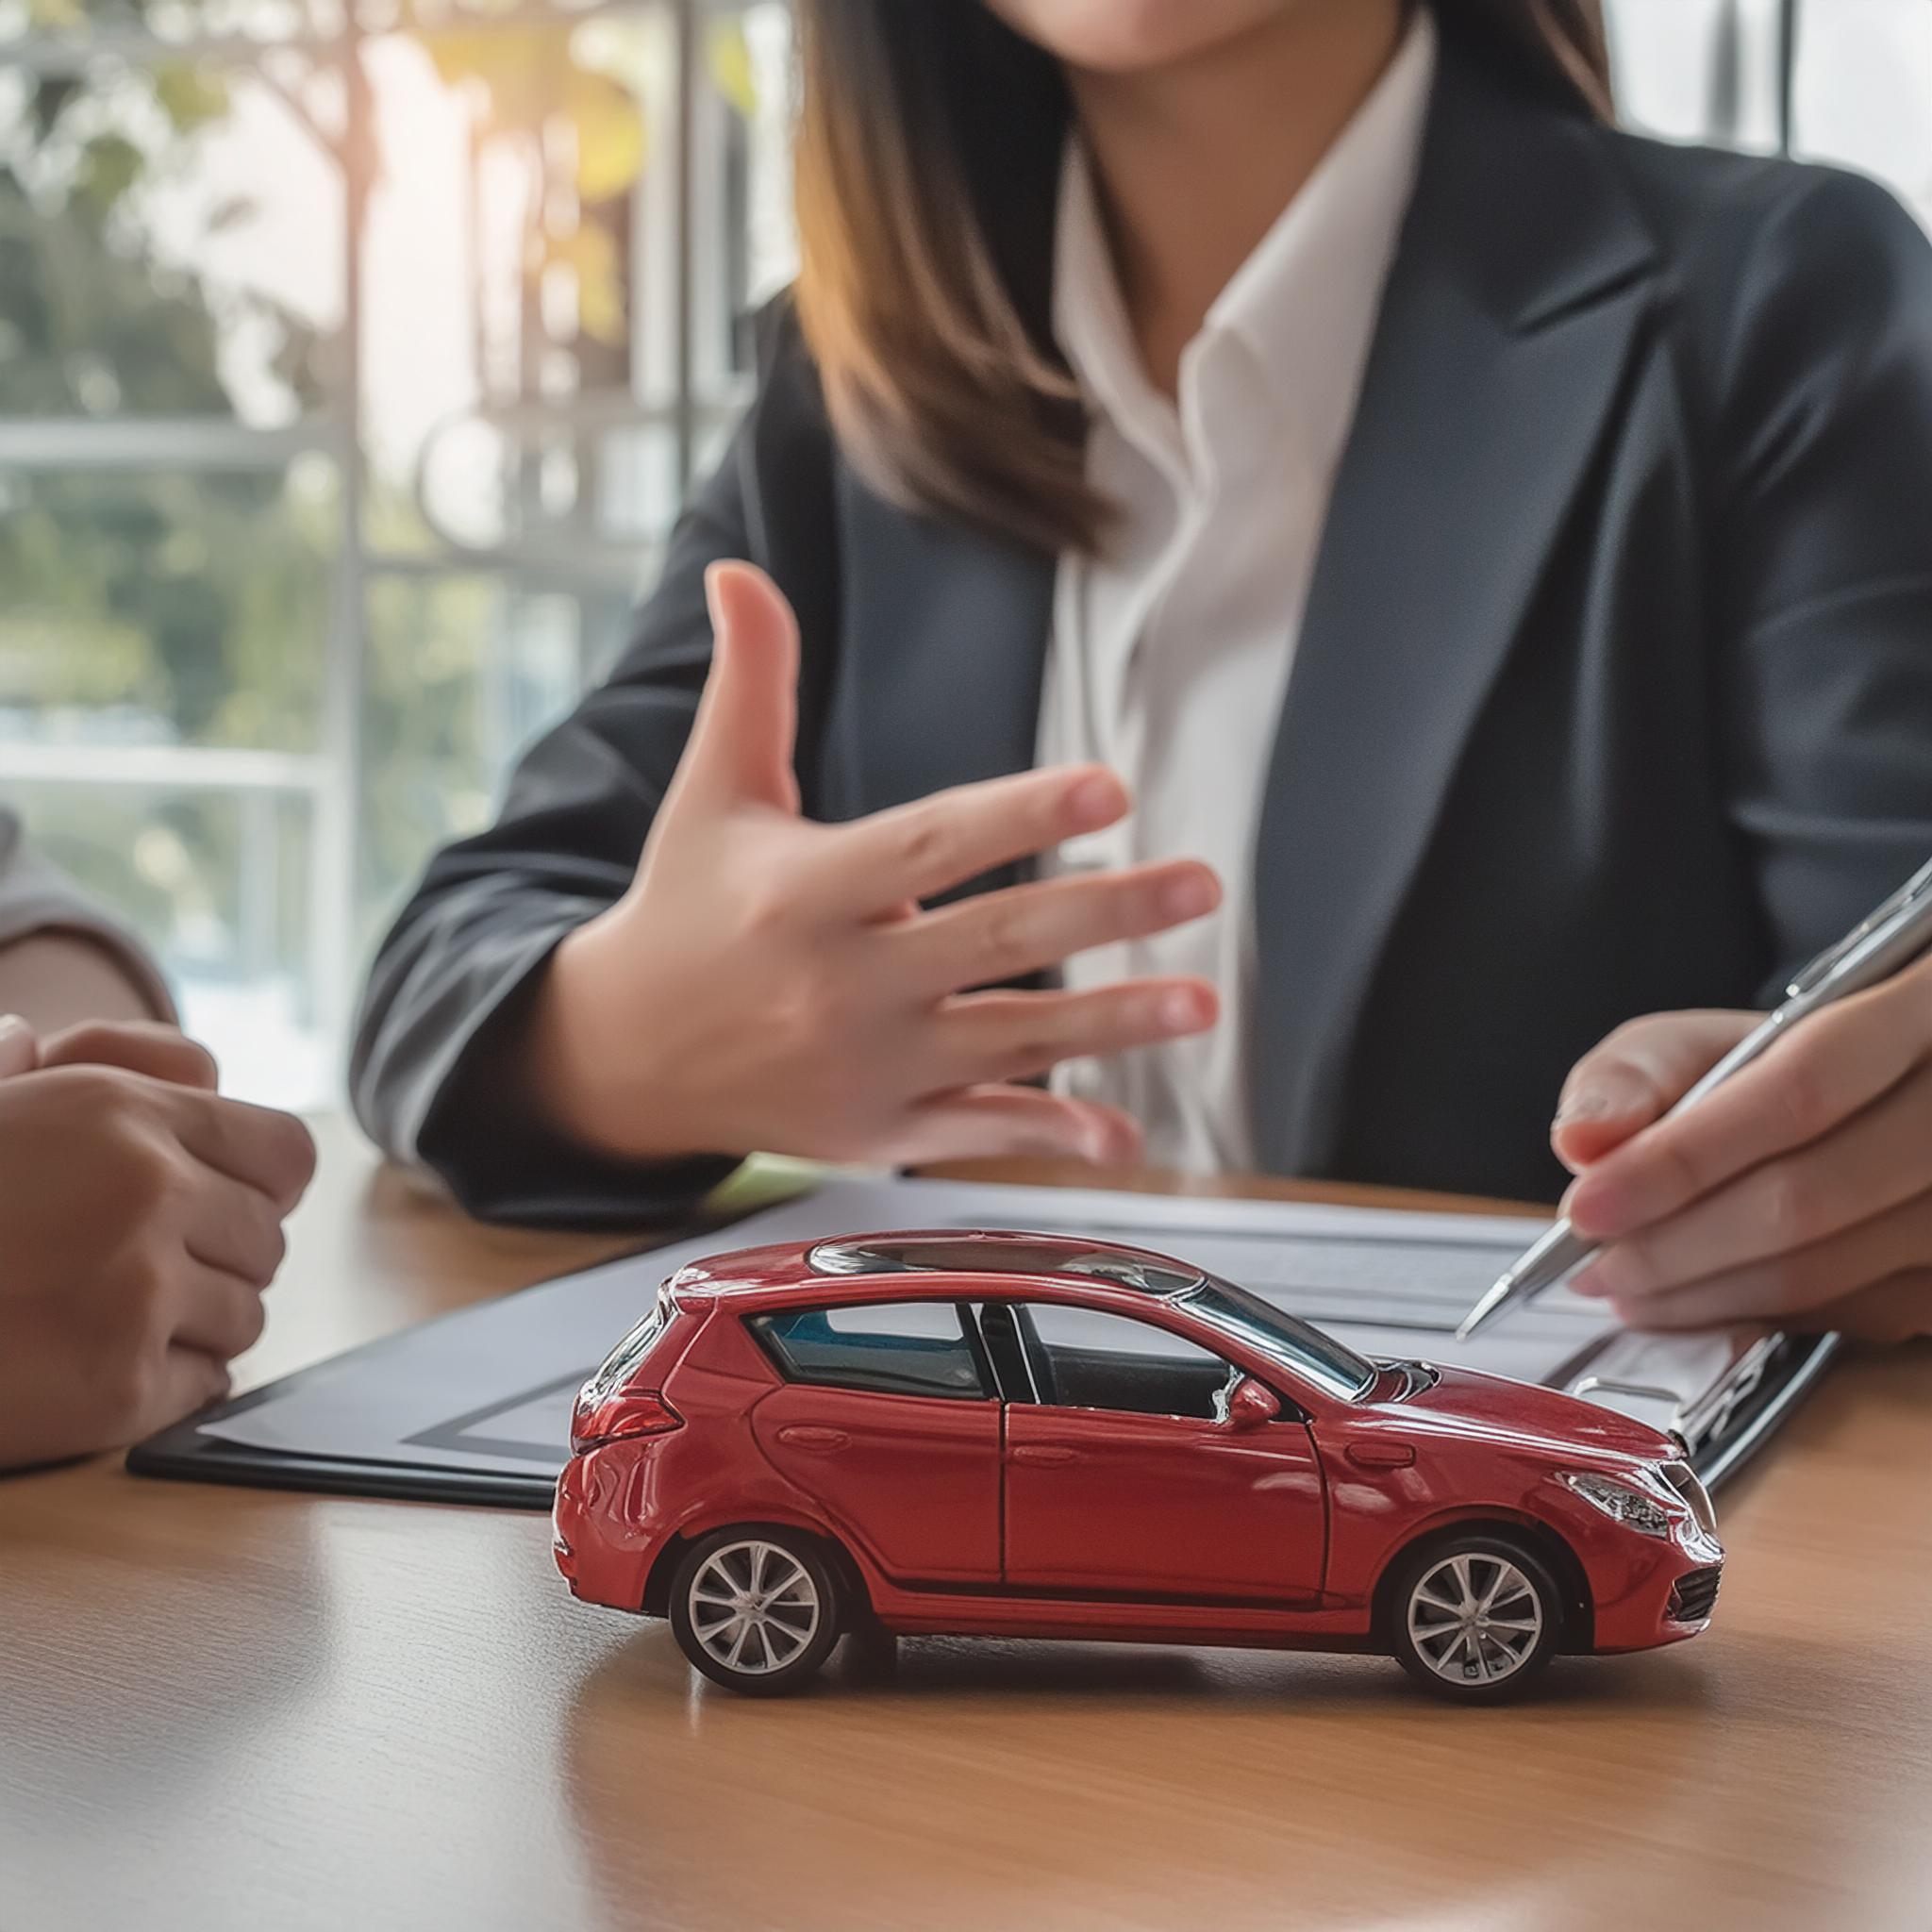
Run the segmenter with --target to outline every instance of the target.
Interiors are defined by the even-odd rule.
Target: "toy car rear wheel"
[[[690,1662],[712,1681],[749,1695],[778,1695],[799,1689],[817,1673],[839,1638],[842,1622],[840,1586],[832,1567],[813,1539],[780,1527],[744,1526],[718,1531],[698,1541],[682,1559],[671,1585],[669,1609],[675,1637]]]
[[[1390,1596],[1391,1634],[1395,1656],[1410,1674],[1434,1692],[1462,1701],[1498,1701],[1520,1694],[1544,1671],[1560,1640],[1564,1600],[1547,1564],[1526,1542],[1490,1532],[1474,1532],[1428,1543],[1404,1563]]]

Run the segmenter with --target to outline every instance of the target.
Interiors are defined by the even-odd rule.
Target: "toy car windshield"
[[[1207,1277],[1177,1299],[1212,1328],[1251,1345],[1293,1374],[1306,1376],[1327,1393],[1354,1400],[1369,1392],[1378,1378],[1374,1365],[1326,1333],[1279,1309],[1250,1291],[1214,1277]]]

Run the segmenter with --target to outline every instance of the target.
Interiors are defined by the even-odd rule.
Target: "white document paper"
[[[1366,1355],[1455,1362],[1583,1392],[1661,1427],[1723,1376],[1750,1337],[1640,1337],[1618,1330],[1600,1307],[1559,1289],[1463,1344],[1453,1332],[1474,1301],[1543,1227],[1540,1221],[1031,1187],[882,1178],[841,1180],[723,1228],[471,1307],[313,1369],[239,1413],[208,1423],[204,1433],[254,1448],[406,1467],[554,1477],[567,1457],[569,1417],[576,1390],[649,1307],[664,1278],[685,1262],[737,1248],[908,1227],[1004,1227],[1113,1240],[1165,1252],[1237,1283],[1327,1330]]]

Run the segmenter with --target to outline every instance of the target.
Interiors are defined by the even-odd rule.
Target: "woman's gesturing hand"
[[[1213,988],[1197,978],[1144,980],[1077,992],[976,990],[1048,969],[1085,948],[1158,932],[1212,911],[1221,893],[1210,870],[1188,860],[1017,886],[925,911],[920,903],[985,873],[1118,820],[1129,804],[1120,780],[1103,768],[1043,770],[957,788],[846,825],[804,820],[793,770],[798,638],[785,599],[759,571],[736,563],[714,565],[708,579],[716,653],[689,743],[625,899],[561,942],[543,979],[525,1045],[529,1087],[557,1126],[605,1154],[629,1159],[758,1150],[899,1164],[999,1154],[1075,1154],[1105,1161],[1132,1158],[1140,1134],[1126,1115],[1019,1084],[1065,1058],[1108,1054],[1208,1028],[1218,1013]]]
[[[1578,1231],[1608,1244],[1572,1284],[1580,1293],[1607,1298],[1624,1321],[1641,1328],[1688,1328],[1757,1319],[1893,1340],[1932,1332],[1932,958],[1889,982],[1814,1015],[1780,1043],[1676,1121],[1657,1118],[1762,1017],[1755,1013],[1694,1012],[1652,1016],[1617,1030],[1581,1061],[1570,1076],[1553,1133],[1557,1154],[1578,1174],[1564,1205]]]

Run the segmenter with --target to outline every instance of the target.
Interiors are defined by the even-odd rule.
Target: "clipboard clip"
[[[1639,1399],[1667,1402],[1673,1405],[1674,1413],[1681,1411],[1683,1401],[1681,1391],[1661,1386],[1641,1384],[1596,1374],[1585,1374],[1567,1385],[1564,1392],[1575,1397],[1586,1398],[1600,1393],[1617,1394]]]
[[[1680,1429],[1693,1452],[1707,1442],[1717,1441],[1725,1435],[1738,1412],[1757,1391],[1771,1364],[1786,1347],[1786,1337],[1774,1333],[1756,1341],[1708,1391],[1684,1412]]]
[[[1694,1401],[1687,1401],[1681,1390],[1595,1374],[1581,1374],[1565,1384],[1565,1393],[1583,1399],[1609,1395],[1671,1405],[1671,1420],[1667,1432],[1680,1441],[1687,1457],[1723,1439],[1739,1412],[1757,1393],[1770,1368],[1787,1344],[1781,1332],[1761,1337],[1740,1355],[1724,1374]]]

